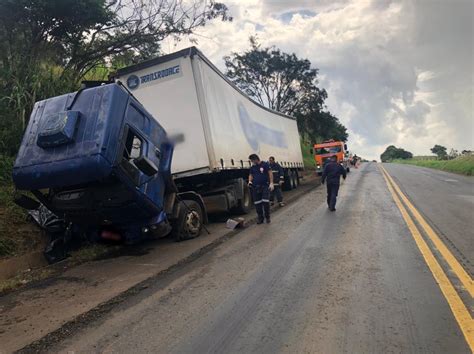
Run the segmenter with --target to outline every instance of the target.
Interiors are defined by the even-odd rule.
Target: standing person
[[[272,155],[269,159],[269,165],[272,171],[274,184],[274,190],[270,194],[270,202],[272,206],[274,203],[275,196],[280,207],[284,206],[283,199],[282,191],[281,189],[284,182],[284,172],[282,167],[276,162],[274,157]]]
[[[336,211],[336,204],[338,192],[340,184],[340,176],[342,175],[343,178],[346,179],[346,169],[337,162],[337,156],[332,156],[329,163],[325,167],[323,171],[321,183],[324,184],[326,181],[327,187],[327,199],[328,207],[330,211]]]
[[[273,175],[268,163],[261,161],[257,154],[252,154],[248,157],[252,164],[249,175],[249,186],[252,190],[252,194],[258,217],[257,224],[262,224],[265,218],[267,223],[270,223],[270,213],[269,196],[273,189]]]
[[[354,153],[353,160],[353,164],[355,168],[359,167],[357,166],[358,160],[358,156],[355,154]]]

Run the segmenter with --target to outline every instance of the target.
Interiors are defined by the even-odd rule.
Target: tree
[[[459,153],[456,149],[452,148],[451,149],[449,155],[449,159],[453,159],[457,158],[460,154]]]
[[[275,47],[261,47],[255,37],[250,37],[250,49],[242,53],[233,53],[229,56],[224,57],[226,69],[226,75],[241,89],[248,95],[261,104],[284,114],[293,115],[297,112],[301,113],[306,112],[309,103],[321,109],[327,96],[326,90],[317,88],[318,80],[318,69],[312,68],[309,59],[299,59],[294,53],[290,54],[281,51]]]
[[[395,159],[410,159],[414,156],[413,155],[412,153],[407,151],[402,148],[398,148],[393,145],[389,145],[386,149],[381,155],[380,157],[382,162],[387,162],[391,161]]]
[[[37,100],[75,90],[80,80],[97,68],[124,65],[156,55],[159,51],[159,44],[165,37],[172,37],[178,40],[182,35],[189,35],[210,20],[217,19],[224,21],[232,20],[225,5],[219,2],[202,0],[0,0],[0,141],[8,140],[8,154],[17,150],[18,139],[25,126],[33,104]],[[12,146],[10,139],[17,142]],[[0,153],[5,152],[0,145]]]
[[[300,132],[306,140],[314,141],[332,139],[346,141],[348,137],[347,129],[339,122],[338,118],[328,112],[323,112],[324,102],[327,97],[327,91],[318,87],[318,69],[312,68],[310,60],[298,58],[295,54],[285,53],[275,47],[262,47],[255,37],[250,37],[250,48],[242,53],[233,53],[229,56],[224,57],[226,68],[226,75],[243,91],[259,103],[269,108],[285,114],[295,116],[297,120]]]
[[[347,141],[348,135],[346,127],[340,123],[338,118],[329,112],[310,110],[307,114],[301,114],[297,113],[296,116],[300,132],[306,133],[312,142],[317,143],[330,139],[333,139],[337,141]]]
[[[447,148],[443,146],[436,144],[432,149],[431,147],[431,152],[437,155],[439,159],[443,160],[447,158]]]

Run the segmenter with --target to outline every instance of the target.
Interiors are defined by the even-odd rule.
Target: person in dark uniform
[[[272,171],[274,184],[274,191],[270,193],[270,202],[273,206],[275,196],[280,207],[284,206],[282,192],[281,188],[284,181],[284,173],[283,169],[280,164],[278,164],[272,155],[269,159],[269,165]]]
[[[352,165],[357,166],[358,158],[358,157],[355,153],[354,156],[352,158]]]
[[[249,159],[252,163],[249,175],[249,186],[252,190],[252,194],[258,217],[257,220],[257,224],[262,224],[265,218],[267,223],[270,223],[270,209],[269,200],[270,194],[273,190],[273,175],[268,163],[261,161],[257,154],[250,154]]]
[[[324,184],[326,181],[327,189],[327,201],[328,207],[330,211],[336,211],[336,202],[339,188],[340,184],[340,175],[346,180],[346,169],[341,165],[337,161],[337,156],[332,156],[329,163],[325,166],[323,171],[321,183]]]

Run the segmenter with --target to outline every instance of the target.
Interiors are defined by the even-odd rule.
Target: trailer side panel
[[[205,127],[210,131],[206,134],[210,137],[208,144],[212,146],[211,167],[215,169],[223,168],[241,168],[241,160],[247,168],[249,154],[254,153],[260,154],[262,159],[267,160],[269,156],[275,156],[277,160],[288,166],[297,167],[302,167],[302,157],[296,120],[264,109],[257,105],[228,82],[199,56],[194,56],[192,60],[196,78],[201,81],[201,87],[197,89],[202,91],[201,95],[205,102],[207,123]]]

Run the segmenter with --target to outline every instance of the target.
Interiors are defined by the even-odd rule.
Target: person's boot
[[[268,217],[267,216],[266,221],[267,224],[271,223],[271,221],[270,217]]]
[[[264,221],[264,219],[259,217],[257,219],[257,224],[262,224]]]
[[[281,202],[279,202],[279,206],[281,207],[285,206],[285,203]]]

